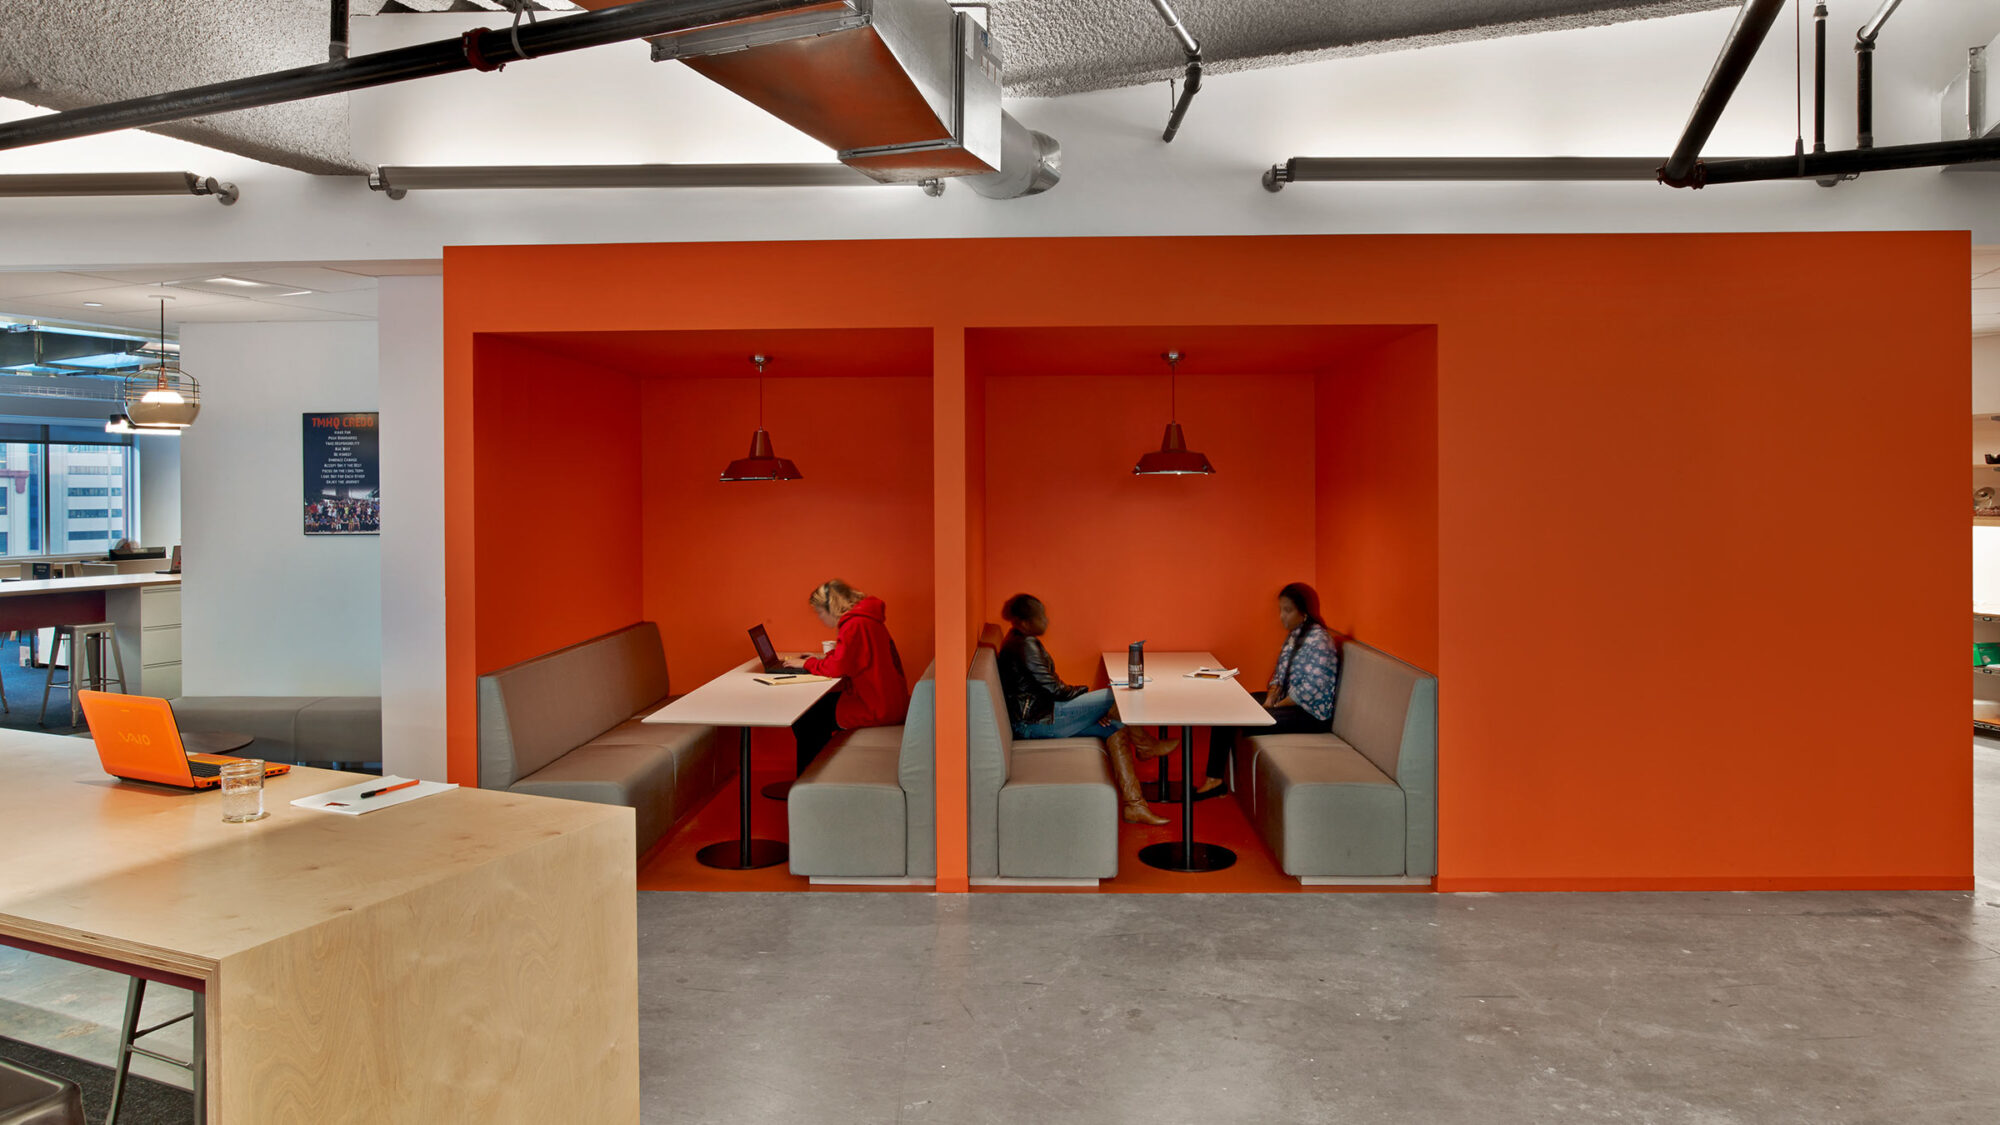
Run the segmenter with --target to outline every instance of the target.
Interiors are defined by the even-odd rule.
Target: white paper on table
[[[1225,669],[1202,667],[1184,674],[1184,678],[1217,679],[1229,679],[1236,678],[1240,673],[1240,668],[1229,668]]]
[[[339,789],[292,800],[294,806],[347,815],[360,815],[457,788],[456,784],[421,780],[415,785],[376,797],[361,800],[360,794],[411,780],[393,775],[388,775]]]

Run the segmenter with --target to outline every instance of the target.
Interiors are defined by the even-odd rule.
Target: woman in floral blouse
[[[1338,652],[1331,634],[1319,616],[1318,594],[1305,583],[1291,583],[1278,592],[1278,620],[1287,632],[1264,704],[1275,725],[1258,727],[1256,734],[1323,733],[1330,730],[1338,682]],[[1222,793],[1238,729],[1220,727],[1212,729],[1206,779],[1196,790],[1198,798]]]

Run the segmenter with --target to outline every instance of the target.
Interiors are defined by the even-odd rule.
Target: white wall
[[[992,202],[960,187],[933,201],[913,189],[428,192],[394,203],[354,178],[316,178],[157,138],[82,140],[0,154],[0,172],[118,166],[104,146],[129,143],[139,167],[182,167],[235,180],[245,193],[235,208],[193,198],[10,200],[0,268],[152,262],[435,258],[444,245],[730,239],[1398,232],[1873,229],[1967,229],[1980,244],[2000,241],[2000,176],[1881,172],[1830,190],[1799,181],[1679,191],[1650,184],[1298,184],[1275,196],[1258,186],[1261,170],[1292,155],[1666,154],[1676,140],[1734,14],[1720,10],[1669,18],[1210,77],[1173,145],[1158,141],[1169,103],[1163,85],[1009,104],[1014,115],[1063,143],[1065,181],[1036,199]],[[824,150],[674,64],[652,64],[640,43],[518,63],[501,73],[448,76],[357,93],[351,103],[357,156],[383,162],[822,160]],[[1938,140],[1937,93],[1964,63],[1965,48],[2000,33],[2000,3],[1906,4],[1884,34],[1877,58],[1877,136],[1882,144]],[[1711,154],[1766,155],[1791,151],[1795,102],[1790,20],[1782,20],[1715,132]],[[1834,0],[1828,124],[1835,147],[1852,145],[1852,33],[1874,9],[1876,0]],[[492,18],[479,13],[357,19],[356,51],[445,37]]]
[[[373,323],[188,324],[182,331],[183,362],[203,380],[202,416],[181,440],[186,566],[183,582],[183,691],[189,695],[377,695],[381,681],[381,543],[373,536],[305,536],[302,532],[302,413],[377,410],[377,330]]]
[[[2000,413],[2000,333],[1972,337],[1972,413]]]
[[[144,545],[170,548],[181,542],[181,438],[140,436],[137,440],[140,463],[140,542]]]
[[[434,277],[384,277],[379,292],[381,466],[386,504],[381,538],[381,692],[383,703],[384,770],[404,776],[445,780],[444,500],[443,496],[442,279]]]

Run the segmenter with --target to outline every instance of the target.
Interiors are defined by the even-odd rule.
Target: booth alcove
[[[997,621],[1002,601],[1020,591],[1042,598],[1054,623],[1045,641],[1067,681],[1103,686],[1100,654],[1143,639],[1151,651],[1210,651],[1260,695],[1285,634],[1276,622],[1276,591],[1292,581],[1316,586],[1329,626],[1421,668],[1435,670],[1437,650],[1437,544],[1436,329],[1427,325],[1187,325],[972,328],[966,332],[966,369],[983,409],[979,500],[986,620]],[[1239,859],[1228,871],[1196,875],[1161,872],[1139,861],[1140,847],[1181,836],[1179,805],[1155,803],[1167,827],[1119,826],[1116,873],[1101,890],[1267,891],[1300,889],[1261,841],[1245,807],[1225,798],[1196,804],[1197,838],[1231,847]],[[1009,849],[978,846],[996,818],[979,816],[983,775],[997,785],[1013,755],[973,731],[974,878],[1007,874],[978,864]],[[1132,470],[1177,415],[1190,448],[1208,456],[1213,475],[1147,476]],[[1206,765],[1206,731],[1196,727],[1195,770]],[[1162,356],[1178,352],[1177,374]]]
[[[828,578],[842,578],[887,602],[891,629],[913,688],[933,658],[930,332],[926,330],[692,330],[638,329],[481,334],[477,341],[473,408],[478,519],[478,661],[483,674],[640,622],[657,622],[673,695],[683,694],[754,656],[745,630],[761,623],[781,652],[817,652],[833,635],[816,621],[806,597]],[[737,835],[735,730],[728,730],[724,780],[706,804],[685,814],[641,863],[640,885],[660,889],[803,889],[783,866],[740,873],[702,868],[692,854],[701,846]],[[761,421],[780,454],[797,464],[801,480],[723,481],[723,466],[744,455]],[[796,766],[788,730],[754,732],[752,786],[791,778]],[[751,803],[758,837],[785,840],[785,804],[759,796]],[[750,356],[768,357],[761,383]]]

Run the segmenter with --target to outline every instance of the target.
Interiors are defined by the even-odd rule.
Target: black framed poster
[[[304,507],[304,533],[308,535],[379,535],[380,496],[378,413],[307,413],[303,415]]]

